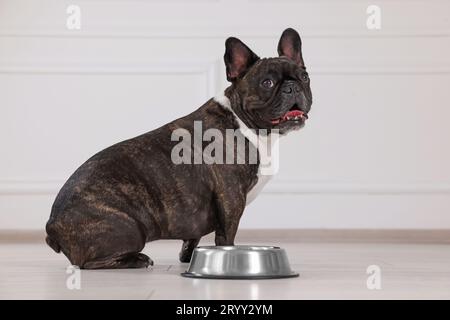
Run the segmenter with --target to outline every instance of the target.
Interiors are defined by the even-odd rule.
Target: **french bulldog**
[[[153,264],[152,260],[141,252],[147,242],[159,239],[179,239],[184,241],[179,256],[180,262],[189,262],[192,252],[204,235],[215,232],[215,245],[233,245],[240,219],[246,206],[267,179],[261,175],[261,153],[251,137],[255,130],[266,129],[268,137],[275,131],[283,135],[300,128],[304,125],[312,104],[312,96],[309,77],[302,56],[300,35],[290,27],[283,32],[278,44],[279,57],[260,58],[239,39],[231,37],[226,40],[224,58],[227,80],[232,83],[221,95],[211,99],[192,113],[139,136],[116,144],[96,154],[79,167],[66,182],[55,199],[46,228],[48,245],[57,252],[63,252],[72,264],[84,269],[142,268]],[[228,129],[236,130],[243,135],[246,146],[256,148],[258,156],[256,162],[218,163],[173,163],[173,150],[179,142],[173,139],[173,132],[179,129],[194,135],[195,123],[200,121],[204,130],[213,128],[223,133]],[[234,158],[240,157],[237,146]]]

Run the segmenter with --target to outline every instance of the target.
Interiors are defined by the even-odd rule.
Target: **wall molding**
[[[173,39],[189,39],[193,40],[206,39],[211,39],[222,40],[226,39],[229,35],[228,33],[218,34],[213,34],[209,33],[203,34],[189,33],[183,32],[160,34],[156,32],[152,33],[149,32],[140,34],[131,32],[126,33],[106,32],[89,33],[73,32],[61,32],[43,31],[39,32],[33,31],[26,31],[22,33],[16,32],[10,32],[0,31],[0,38],[39,38],[84,39],[140,39],[144,40]],[[302,33],[302,39],[372,39],[421,38],[450,38],[450,32],[440,31],[435,31],[426,33],[410,34],[403,32],[398,32],[391,34],[358,32],[341,30],[343,31],[334,34],[329,32],[325,35],[325,29],[323,32],[309,33]],[[248,33],[241,33],[240,37],[248,39],[271,39],[278,40],[279,35],[267,35]]]
[[[403,195],[426,194],[450,194],[450,183],[385,183],[381,184],[369,183],[328,182],[311,182],[289,181],[274,181],[268,183],[267,187],[265,188],[264,193],[271,194],[362,194],[385,195]]]
[[[218,93],[222,61],[218,59],[217,60],[205,62],[196,62],[188,61],[181,63],[174,64],[170,62],[163,61],[159,63],[155,62],[150,63],[134,64],[112,63],[108,64],[96,63],[86,63],[77,65],[65,64],[47,64],[37,63],[29,64],[24,63],[8,64],[0,61],[0,74],[62,74],[75,75],[79,74],[86,75],[145,75],[168,74],[176,75],[179,74],[200,74],[205,76],[207,80],[205,87],[210,97]],[[341,63],[333,67],[313,67],[308,70],[311,75],[339,75],[344,76],[373,75],[450,75],[450,66],[398,66],[389,67],[383,66],[359,66],[345,65]]]
[[[144,63],[136,64],[128,63],[124,64],[119,62],[106,64],[102,63],[64,64],[63,63],[55,64],[50,63],[46,64],[42,63],[17,63],[13,64],[4,62],[0,63],[0,73],[32,73],[71,74],[178,74],[191,73],[195,74],[202,73],[208,73],[215,68],[216,61],[209,61],[205,62],[197,61],[187,61],[175,63],[167,61]]]
[[[65,74],[74,75],[78,74],[87,75],[145,75],[170,74],[174,75],[181,74],[196,74],[205,76],[205,90],[206,98],[208,99],[216,95],[220,87],[218,73],[219,75],[220,65],[221,61],[217,60],[211,61],[187,61],[174,63],[168,61],[134,64],[112,63],[106,64],[102,63],[76,64],[48,64],[38,63],[8,64],[0,62],[0,74],[61,74]]]
[[[321,195],[325,194],[334,195],[338,194],[357,195],[415,195],[419,194],[424,195],[450,195],[450,183],[411,183],[391,184],[357,183],[335,182],[314,182],[284,181],[270,181],[263,191],[263,194],[274,194],[278,195],[285,194],[317,194]],[[17,181],[11,180],[0,180],[0,196],[15,195],[19,196],[38,195],[56,195],[64,183],[64,180],[38,180],[34,181],[28,180]]]

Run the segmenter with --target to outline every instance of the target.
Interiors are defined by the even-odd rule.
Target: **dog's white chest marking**
[[[247,194],[246,205],[250,204],[257,196],[272,177],[275,172],[275,168],[278,163],[276,162],[278,154],[274,153],[278,151],[278,141],[269,141],[273,138],[272,136],[266,137],[258,136],[254,131],[247,127],[247,126],[235,113],[232,109],[230,101],[224,94],[214,97],[214,100],[222,106],[232,112],[238,123],[240,132],[258,149],[259,159],[259,163],[257,175],[257,182]],[[277,137],[273,139],[279,139]]]

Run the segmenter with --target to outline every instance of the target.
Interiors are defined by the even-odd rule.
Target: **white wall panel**
[[[44,227],[55,193],[77,166],[94,153],[111,144],[150,130],[192,111],[227,85],[222,60],[225,37],[238,36],[261,56],[274,56],[279,34],[286,26],[296,27],[302,34],[305,60],[311,75],[314,101],[310,119],[305,129],[284,139],[281,146],[280,172],[243,216],[242,227],[252,228],[450,228],[450,128],[447,123],[450,118],[450,40],[450,3],[446,1],[383,0],[376,2],[382,10],[382,29],[373,32],[366,28],[366,8],[372,1],[273,1],[150,1],[98,0],[62,1],[0,0],[0,229],[35,229]],[[82,30],[66,30],[66,9],[69,4],[79,5],[82,11]]]

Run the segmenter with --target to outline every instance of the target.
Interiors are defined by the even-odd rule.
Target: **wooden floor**
[[[344,243],[310,242],[264,242],[286,248],[293,269],[300,273],[300,277],[288,279],[251,281],[247,280],[213,280],[184,278],[179,275],[188,265],[177,262],[177,256],[181,243],[177,241],[157,241],[147,245],[144,251],[156,262],[154,268],[133,270],[117,270],[81,271],[81,290],[69,290],[66,285],[66,280],[70,275],[65,273],[68,262],[63,255],[55,253],[45,245],[40,243],[0,243],[0,299],[396,299],[450,299],[450,244],[359,243],[355,242]],[[367,277],[366,270],[369,265],[378,265],[381,270],[381,290],[369,290],[366,285]]]

